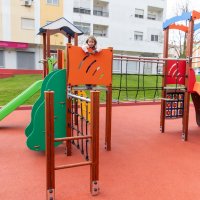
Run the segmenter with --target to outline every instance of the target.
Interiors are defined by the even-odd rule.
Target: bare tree
[[[171,51],[175,52],[176,56],[180,58],[185,58],[186,56],[186,49],[187,33],[186,33],[182,31],[174,30],[169,42],[169,50],[173,50]],[[184,12],[190,12],[191,10],[190,5],[190,1],[188,0],[182,1],[184,0],[180,1],[176,4],[176,12],[175,10],[176,16],[180,15]],[[198,30],[194,32],[193,41],[193,53],[199,49],[200,47],[200,30]],[[181,22],[183,25],[188,26],[188,21],[184,21],[186,22]]]
[[[187,33],[180,31],[174,30],[173,33],[172,37],[170,37],[169,46],[169,50],[173,50],[179,58],[183,58],[186,57],[186,49]],[[186,1],[180,1],[176,4],[176,8],[175,15],[178,16],[185,12],[189,12],[189,0],[184,0]],[[186,22],[182,22],[183,25],[188,26],[188,21],[184,21]]]

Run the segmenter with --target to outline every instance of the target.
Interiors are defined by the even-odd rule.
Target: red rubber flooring
[[[160,105],[135,106],[113,107],[112,144],[112,151],[107,153],[104,149],[104,120],[105,108],[101,108],[100,145],[100,195],[92,197],[89,191],[89,166],[56,171],[56,200],[87,200],[91,199],[102,200],[200,200],[200,129],[195,122],[194,106],[190,110],[190,117],[188,142],[181,141],[181,120],[166,120],[166,133],[162,134],[159,131]],[[25,144],[26,138],[24,134],[24,129],[29,122],[30,118],[30,111],[18,110],[9,116],[0,123],[0,200],[45,200],[46,196],[45,185],[46,185],[45,172],[45,158],[43,153],[33,152],[28,149]],[[73,157],[65,157],[63,146],[56,148],[56,163],[63,164],[79,161],[81,157],[76,149],[73,149]]]

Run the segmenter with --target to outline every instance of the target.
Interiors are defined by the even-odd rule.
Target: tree
[[[173,30],[173,33],[171,38],[170,36],[169,45],[169,49],[172,53],[173,50],[175,52],[177,57],[181,58],[185,58],[186,56],[186,49],[187,33],[181,31]],[[189,0],[187,0],[185,1],[177,2],[176,7],[175,16],[179,16],[180,15],[184,12],[189,12]],[[188,26],[188,21],[183,22],[185,23],[182,22],[183,25]]]
[[[175,51],[176,56],[180,58],[185,58],[186,56],[186,51],[187,33],[185,33],[182,31],[174,30],[172,34],[170,34],[169,45],[169,51],[174,53]],[[176,16],[180,15],[184,12],[190,12],[191,10],[190,1],[188,0],[184,0],[186,1],[179,1],[176,5],[175,17]],[[200,47],[200,30],[194,33],[193,40],[193,53],[199,49]],[[186,22],[181,22],[183,25],[188,26],[188,21],[184,21]]]

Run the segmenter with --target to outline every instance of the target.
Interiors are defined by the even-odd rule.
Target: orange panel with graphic
[[[112,83],[112,69],[113,53],[112,48],[106,49],[104,49],[100,52],[93,55],[86,55],[86,54],[82,49],[82,48],[77,46],[73,46],[68,44],[67,47],[67,64],[68,62],[67,69],[67,79],[68,85],[82,85],[86,84],[99,85],[110,86]]]

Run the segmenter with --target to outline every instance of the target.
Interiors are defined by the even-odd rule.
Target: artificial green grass
[[[1,106],[4,105],[17,96],[23,91],[29,87],[32,84],[37,81],[42,79],[42,75],[15,75],[17,76],[12,76],[14,77],[0,79],[0,104]],[[38,97],[40,94],[40,92],[37,92],[37,93],[24,103],[24,104],[28,105],[32,105]]]
[[[113,75],[113,83],[112,81],[113,89],[113,97],[112,95],[113,100],[118,100],[122,101],[133,100],[145,100],[157,98],[160,98],[161,90],[155,90],[156,87],[161,87],[161,83],[162,79],[161,76],[142,76],[138,77],[137,75],[123,75],[122,77],[119,75]],[[16,75],[16,76],[9,78],[0,79],[0,105],[3,106],[18,95],[32,84],[37,81],[42,79],[42,75]],[[32,97],[23,104],[28,105],[33,105],[36,100],[40,94],[39,92]],[[105,91],[102,91],[101,94],[100,99],[101,97],[101,102],[105,102]],[[120,87],[120,83],[121,81],[121,86],[124,90],[120,92],[120,96],[119,94],[119,90],[116,89]],[[128,90],[135,90],[133,91],[126,91],[126,85],[131,88]],[[200,81],[200,76],[197,76],[197,81]],[[139,87],[140,91],[137,92],[136,88]],[[142,89],[145,88],[145,90]],[[150,89],[153,88],[155,89]]]

